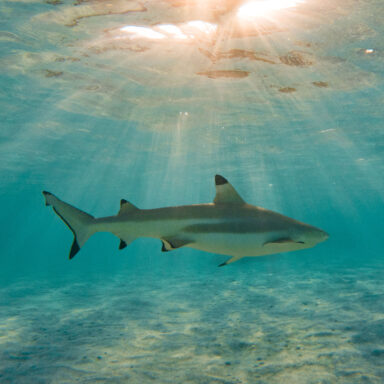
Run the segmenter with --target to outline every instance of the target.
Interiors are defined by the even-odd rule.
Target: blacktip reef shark
[[[91,236],[98,232],[111,232],[120,239],[119,249],[123,249],[136,238],[143,237],[159,238],[162,242],[162,251],[165,252],[184,247],[188,247],[203,251],[231,256],[227,261],[218,266],[223,266],[245,257],[266,255],[305,249],[313,247],[317,244],[324,241],[329,237],[327,233],[317,228],[263,208],[247,204],[228,181],[220,175],[215,175],[216,195],[213,203],[151,209],[140,209],[123,199],[120,203],[120,210],[116,216],[96,218],[62,201],[51,193],[43,191],[46,205],[52,207],[56,214],[60,217],[73,233],[74,239],[69,256],[71,260]]]

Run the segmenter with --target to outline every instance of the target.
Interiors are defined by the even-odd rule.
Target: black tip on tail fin
[[[71,248],[69,256],[69,259],[71,259],[79,252],[80,248],[77,242],[77,240],[75,236],[72,246],[71,247]]]
[[[215,175],[215,184],[218,185],[223,185],[228,183],[227,178],[226,180],[223,176],[219,175]]]
[[[44,194],[45,201],[45,205],[47,206],[51,205],[47,202],[47,196],[51,196],[52,195],[51,193],[46,191],[42,191],[43,196]]]
[[[220,264],[219,263],[218,267],[222,267],[227,265],[229,263],[225,262]]]

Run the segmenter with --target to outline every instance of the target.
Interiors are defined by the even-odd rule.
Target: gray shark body
[[[328,238],[328,234],[322,230],[272,211],[246,203],[227,180],[217,174],[215,178],[216,188],[216,196],[213,203],[185,206],[143,210],[136,207],[125,200],[121,200],[120,212],[115,216],[96,219],[90,215],[62,201],[49,192],[43,192],[47,205],[51,205],[54,210],[73,232],[74,238],[70,253],[70,258],[74,257],[90,236],[98,232],[110,232],[120,238],[120,250],[138,237],[148,237],[157,238],[162,241],[162,251],[169,251],[183,247],[189,247],[203,251],[231,256],[229,260],[219,266],[225,265],[247,256],[258,256],[304,249],[312,247]]]

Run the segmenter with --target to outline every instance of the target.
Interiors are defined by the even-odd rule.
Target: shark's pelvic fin
[[[118,249],[121,250],[125,248],[136,239],[135,237],[131,237],[124,235],[124,238],[120,238],[120,241]]]
[[[239,205],[245,204],[245,202],[230,183],[224,177],[220,175],[216,175],[215,178],[216,191],[216,195],[214,199],[214,204],[241,204]]]
[[[127,244],[124,240],[120,239],[119,250],[121,250],[127,247]]]
[[[192,241],[187,239],[183,239],[175,237],[176,238],[165,239],[161,239],[162,241],[162,252],[167,252],[172,250],[177,249],[192,243]]]
[[[221,267],[227,265],[236,261],[242,258],[243,257],[234,256],[233,257],[229,259],[223,263],[222,263],[217,266]]]
[[[71,247],[69,258],[72,259],[89,238],[91,236],[96,232],[92,225],[94,221],[94,217],[62,201],[49,192],[43,191],[46,205],[52,207],[54,211],[68,227],[72,232],[74,236],[74,240]]]
[[[120,209],[118,213],[119,217],[121,215],[129,214],[140,209],[136,207],[136,206],[124,199],[121,199],[120,204]]]

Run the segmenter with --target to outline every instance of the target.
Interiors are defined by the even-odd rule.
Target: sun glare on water
[[[132,39],[139,39],[173,41],[183,41],[187,42],[196,39],[203,38],[201,39],[213,37],[220,26],[217,24],[201,20],[193,20],[175,24],[160,24],[149,26],[143,26],[127,25],[118,29],[124,34],[119,34],[114,38],[119,39],[127,38]],[[235,13],[235,17],[247,21],[251,21],[255,19],[268,17],[277,11],[295,7],[305,2],[307,0],[254,0],[245,3],[239,7]]]
[[[193,39],[200,36],[206,36],[210,35],[216,31],[217,25],[197,20],[187,22],[178,25],[170,24],[160,24],[152,27],[136,26],[127,26],[120,28],[120,31],[125,33],[132,39],[140,38],[157,40],[164,39],[171,39],[182,40]]]
[[[136,26],[126,26],[119,29],[123,32],[124,32],[128,33],[132,38],[138,38],[157,39],[162,39],[166,37],[164,34],[155,31],[151,29],[146,27]]]
[[[294,7],[300,4],[305,2],[305,0],[260,0],[248,2],[243,5],[238,9],[237,16],[243,19],[250,19],[260,17],[265,17],[274,12],[285,9]]]

